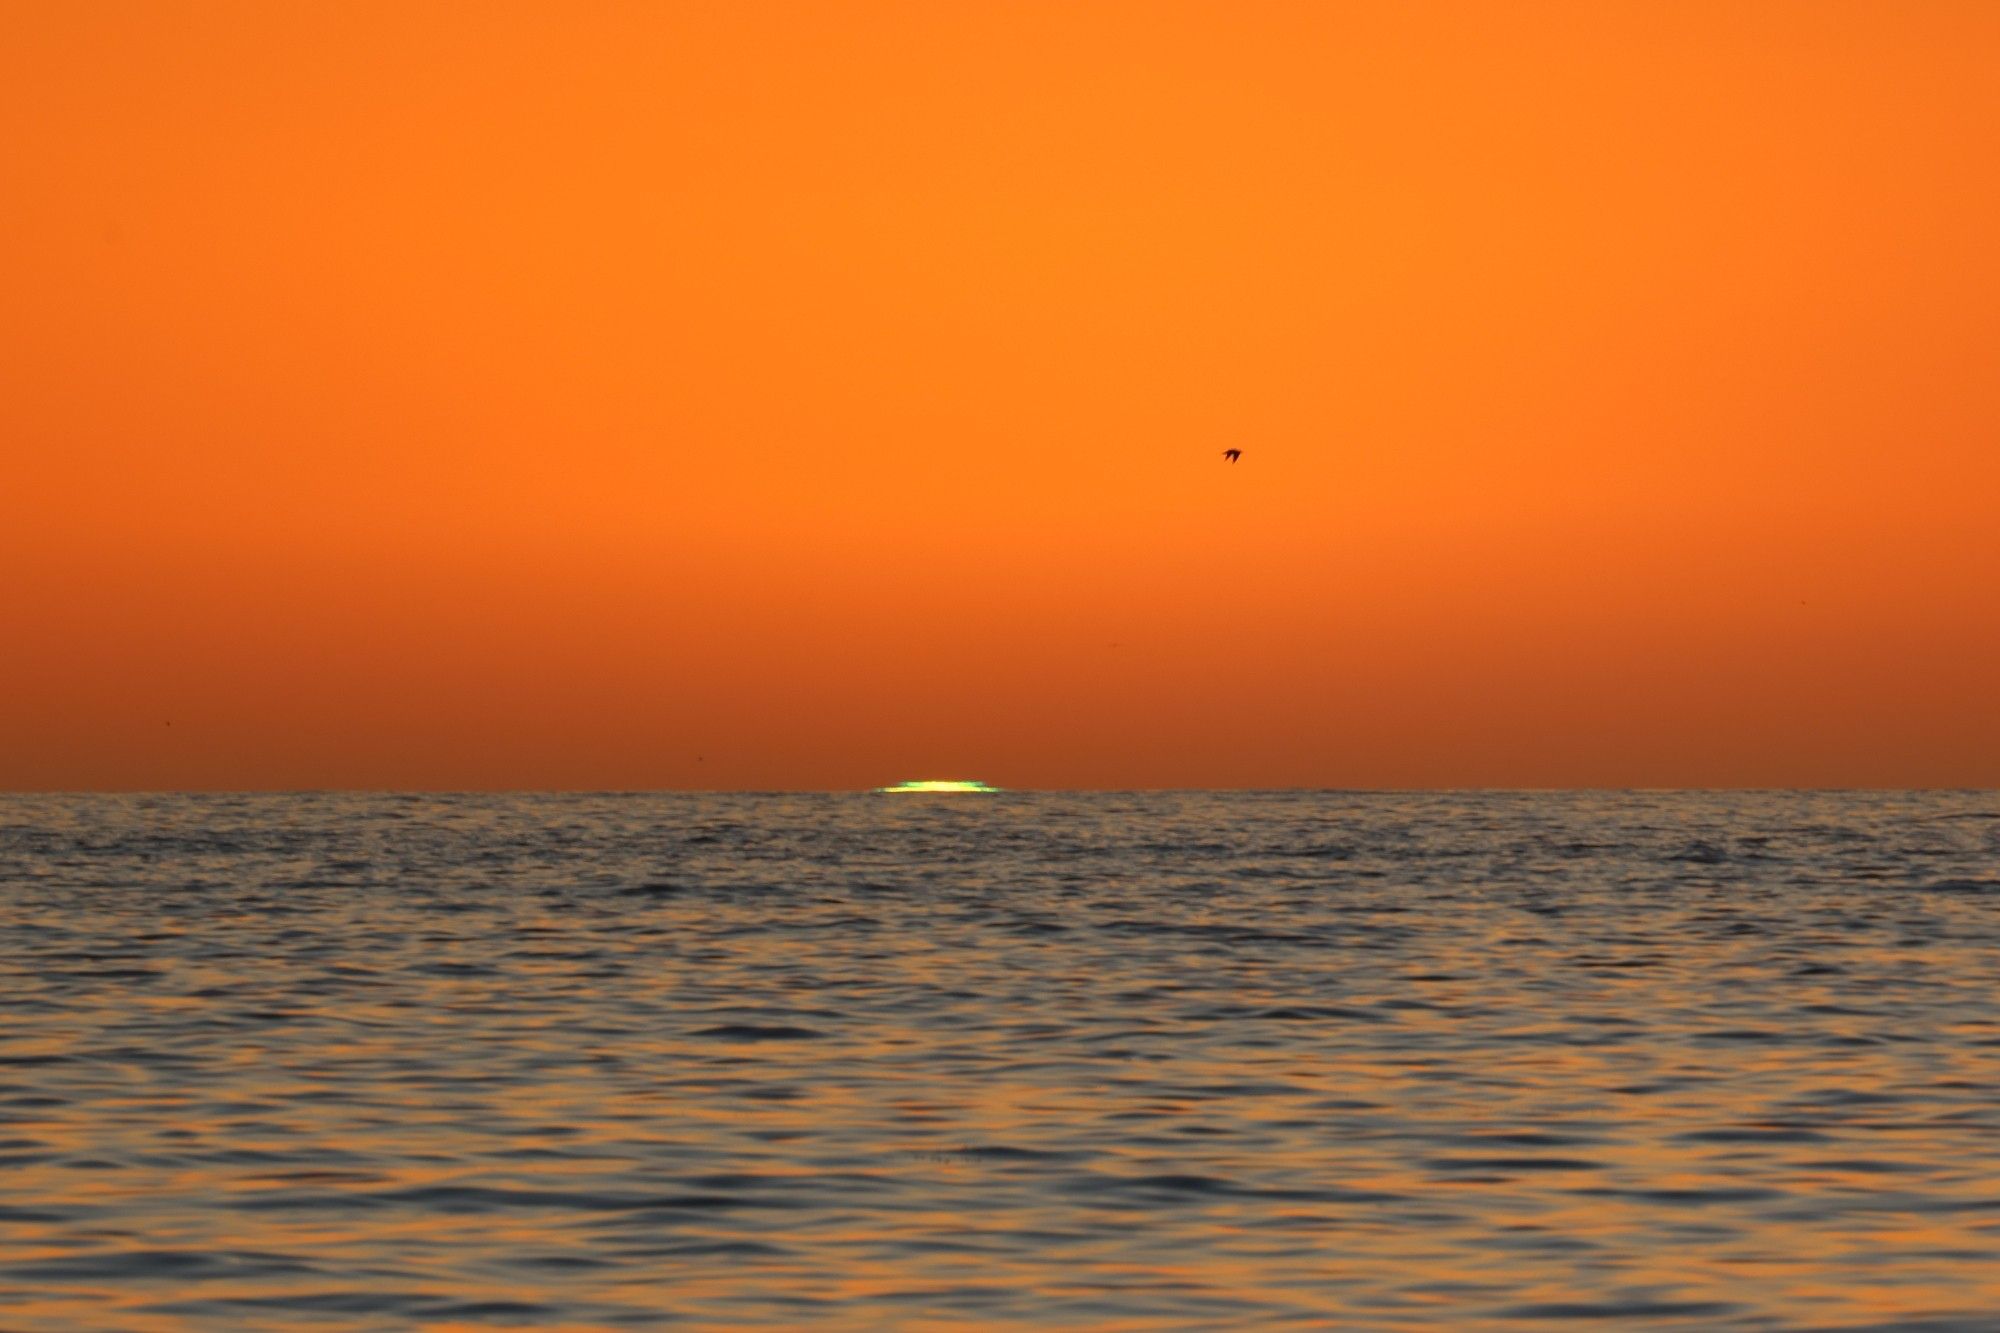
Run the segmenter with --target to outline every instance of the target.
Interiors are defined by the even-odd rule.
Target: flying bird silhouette
[[[1240,449],[1232,448],[1223,451],[1223,456],[1228,462],[1233,463],[1239,460],[1242,451]]]

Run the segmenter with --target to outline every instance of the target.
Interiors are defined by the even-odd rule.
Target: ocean
[[[2000,796],[1993,793],[1284,793],[994,794],[0,796],[0,1330],[635,1328],[2000,1329]]]

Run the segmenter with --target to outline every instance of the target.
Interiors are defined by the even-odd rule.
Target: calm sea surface
[[[1287,795],[0,797],[0,1329],[766,1327],[2000,1329],[2000,795],[1958,794]]]

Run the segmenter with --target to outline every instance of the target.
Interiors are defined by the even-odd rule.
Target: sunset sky
[[[13,3],[0,23],[0,788],[854,788],[913,777],[973,777],[1008,786],[2000,785],[2000,3],[1097,3],[227,4]]]

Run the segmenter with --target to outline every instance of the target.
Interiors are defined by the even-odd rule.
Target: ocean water
[[[1280,794],[0,797],[0,1329],[805,1328],[2000,1329],[2000,795],[1964,794]]]

